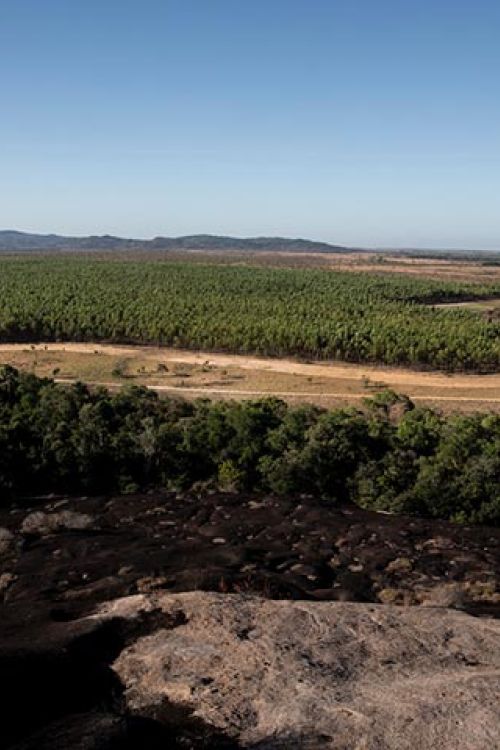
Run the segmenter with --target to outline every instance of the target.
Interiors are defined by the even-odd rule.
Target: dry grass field
[[[132,347],[101,344],[66,343],[62,344],[0,344],[0,362],[42,376],[53,377],[62,382],[82,381],[89,384],[121,387],[134,384],[145,385],[165,394],[194,398],[206,396],[212,398],[252,398],[275,395],[292,403],[309,402],[324,406],[362,403],[363,399],[387,388],[406,394],[420,404],[430,405],[444,412],[490,410],[500,412],[500,374],[476,375],[414,371],[408,369],[338,363],[309,363],[287,359],[269,359],[236,355],[188,351],[151,347]]]
[[[494,265],[487,265],[481,260],[454,260],[430,258],[417,258],[399,255],[361,254],[354,256],[335,256],[330,266],[333,269],[383,273],[385,272],[406,274],[415,277],[483,283],[494,283],[500,281],[500,266]]]

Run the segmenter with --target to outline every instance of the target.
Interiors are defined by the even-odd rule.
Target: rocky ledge
[[[179,594],[157,593],[124,597],[101,605],[96,612],[72,622],[52,624],[39,645],[24,643],[24,678],[29,659],[38,669],[41,704],[60,705],[63,694],[66,714],[41,725],[14,747],[26,750],[120,748],[334,748],[338,750],[489,750],[500,745],[500,623],[496,619],[479,618],[447,609],[390,606],[358,603],[269,600],[247,595],[194,592]],[[19,684],[19,676],[2,669],[5,678]],[[2,652],[3,667],[8,667],[8,643]],[[34,685],[26,683],[28,701]],[[94,696],[85,704],[85,691]]]
[[[500,748],[500,529],[457,526],[436,521],[371,513],[352,506],[333,508],[310,497],[276,498],[203,492],[199,495],[167,493],[98,498],[47,498],[6,507],[0,513],[0,670],[3,680],[1,746],[18,750],[167,750],[171,748],[332,748],[336,750],[445,749],[478,750]]]
[[[51,619],[55,610],[58,617],[76,618],[102,602],[128,595],[161,589],[176,593],[198,589],[225,593],[253,593],[268,598],[352,601],[390,604],[443,606],[461,609],[476,615],[500,616],[500,528],[461,526],[439,521],[375,513],[352,506],[335,507],[311,497],[281,497],[203,492],[196,494],[159,493],[92,498],[68,497],[34,500],[0,511],[0,600],[20,619]]]

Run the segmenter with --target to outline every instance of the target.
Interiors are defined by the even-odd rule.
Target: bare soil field
[[[145,385],[160,392],[187,397],[236,398],[251,398],[274,395],[293,403],[310,402],[325,406],[336,406],[342,404],[360,404],[363,399],[387,388],[406,394],[418,403],[434,406],[445,412],[491,410],[500,412],[500,373],[484,375],[450,374],[396,368],[328,362],[304,362],[287,359],[276,359],[151,347],[140,347],[79,343],[34,344],[0,344],[0,362],[66,383],[80,380],[89,384],[119,387],[129,384]]]

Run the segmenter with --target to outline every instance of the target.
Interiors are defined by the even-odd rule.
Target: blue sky
[[[0,227],[81,234],[106,232],[139,237],[207,232],[229,234],[302,236],[353,245],[487,248],[500,249],[500,3],[496,0],[89,0],[0,0]]]

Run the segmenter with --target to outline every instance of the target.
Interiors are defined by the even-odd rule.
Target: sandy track
[[[364,381],[380,382],[388,387],[407,393],[412,399],[426,401],[500,403],[500,373],[484,375],[419,371],[402,368],[332,362],[316,362],[307,363],[285,358],[272,358],[147,346],[132,346],[70,342],[66,343],[40,343],[33,345],[26,343],[0,344],[0,352],[21,352],[32,348],[45,351],[107,355],[129,357],[134,356],[157,361],[161,359],[169,362],[197,365],[209,364],[223,368],[233,367],[246,370],[325,378],[331,381],[330,387],[325,387],[324,393],[280,390],[249,390],[209,386],[149,385],[154,391],[165,392],[223,395],[246,397],[274,395],[284,398],[301,397],[315,399],[322,395],[329,399],[363,398],[369,395],[363,388]],[[346,393],[345,387],[340,390],[335,388],[336,381],[351,382],[355,389],[358,384],[360,391]],[[96,382],[91,384],[117,388],[117,382]],[[67,378],[58,382],[74,382]]]
[[[322,395],[325,399],[360,399],[367,398],[370,394],[364,392],[354,393],[324,391],[324,395],[317,392],[291,391],[276,391],[250,390],[223,388],[216,388],[209,386],[204,387],[153,385],[145,384],[146,388],[159,392],[174,392],[180,395],[188,393],[204,395],[226,395],[238,397],[258,397],[273,396],[284,399],[291,398],[306,398],[314,400],[321,399]],[[410,395],[411,400],[424,402],[435,401],[467,402],[500,403],[500,397],[480,397],[474,395],[470,397],[441,395]],[[91,382],[87,385],[109,388],[120,388],[127,384],[112,382]],[[55,378],[55,382],[63,384],[75,384],[76,379]]]

